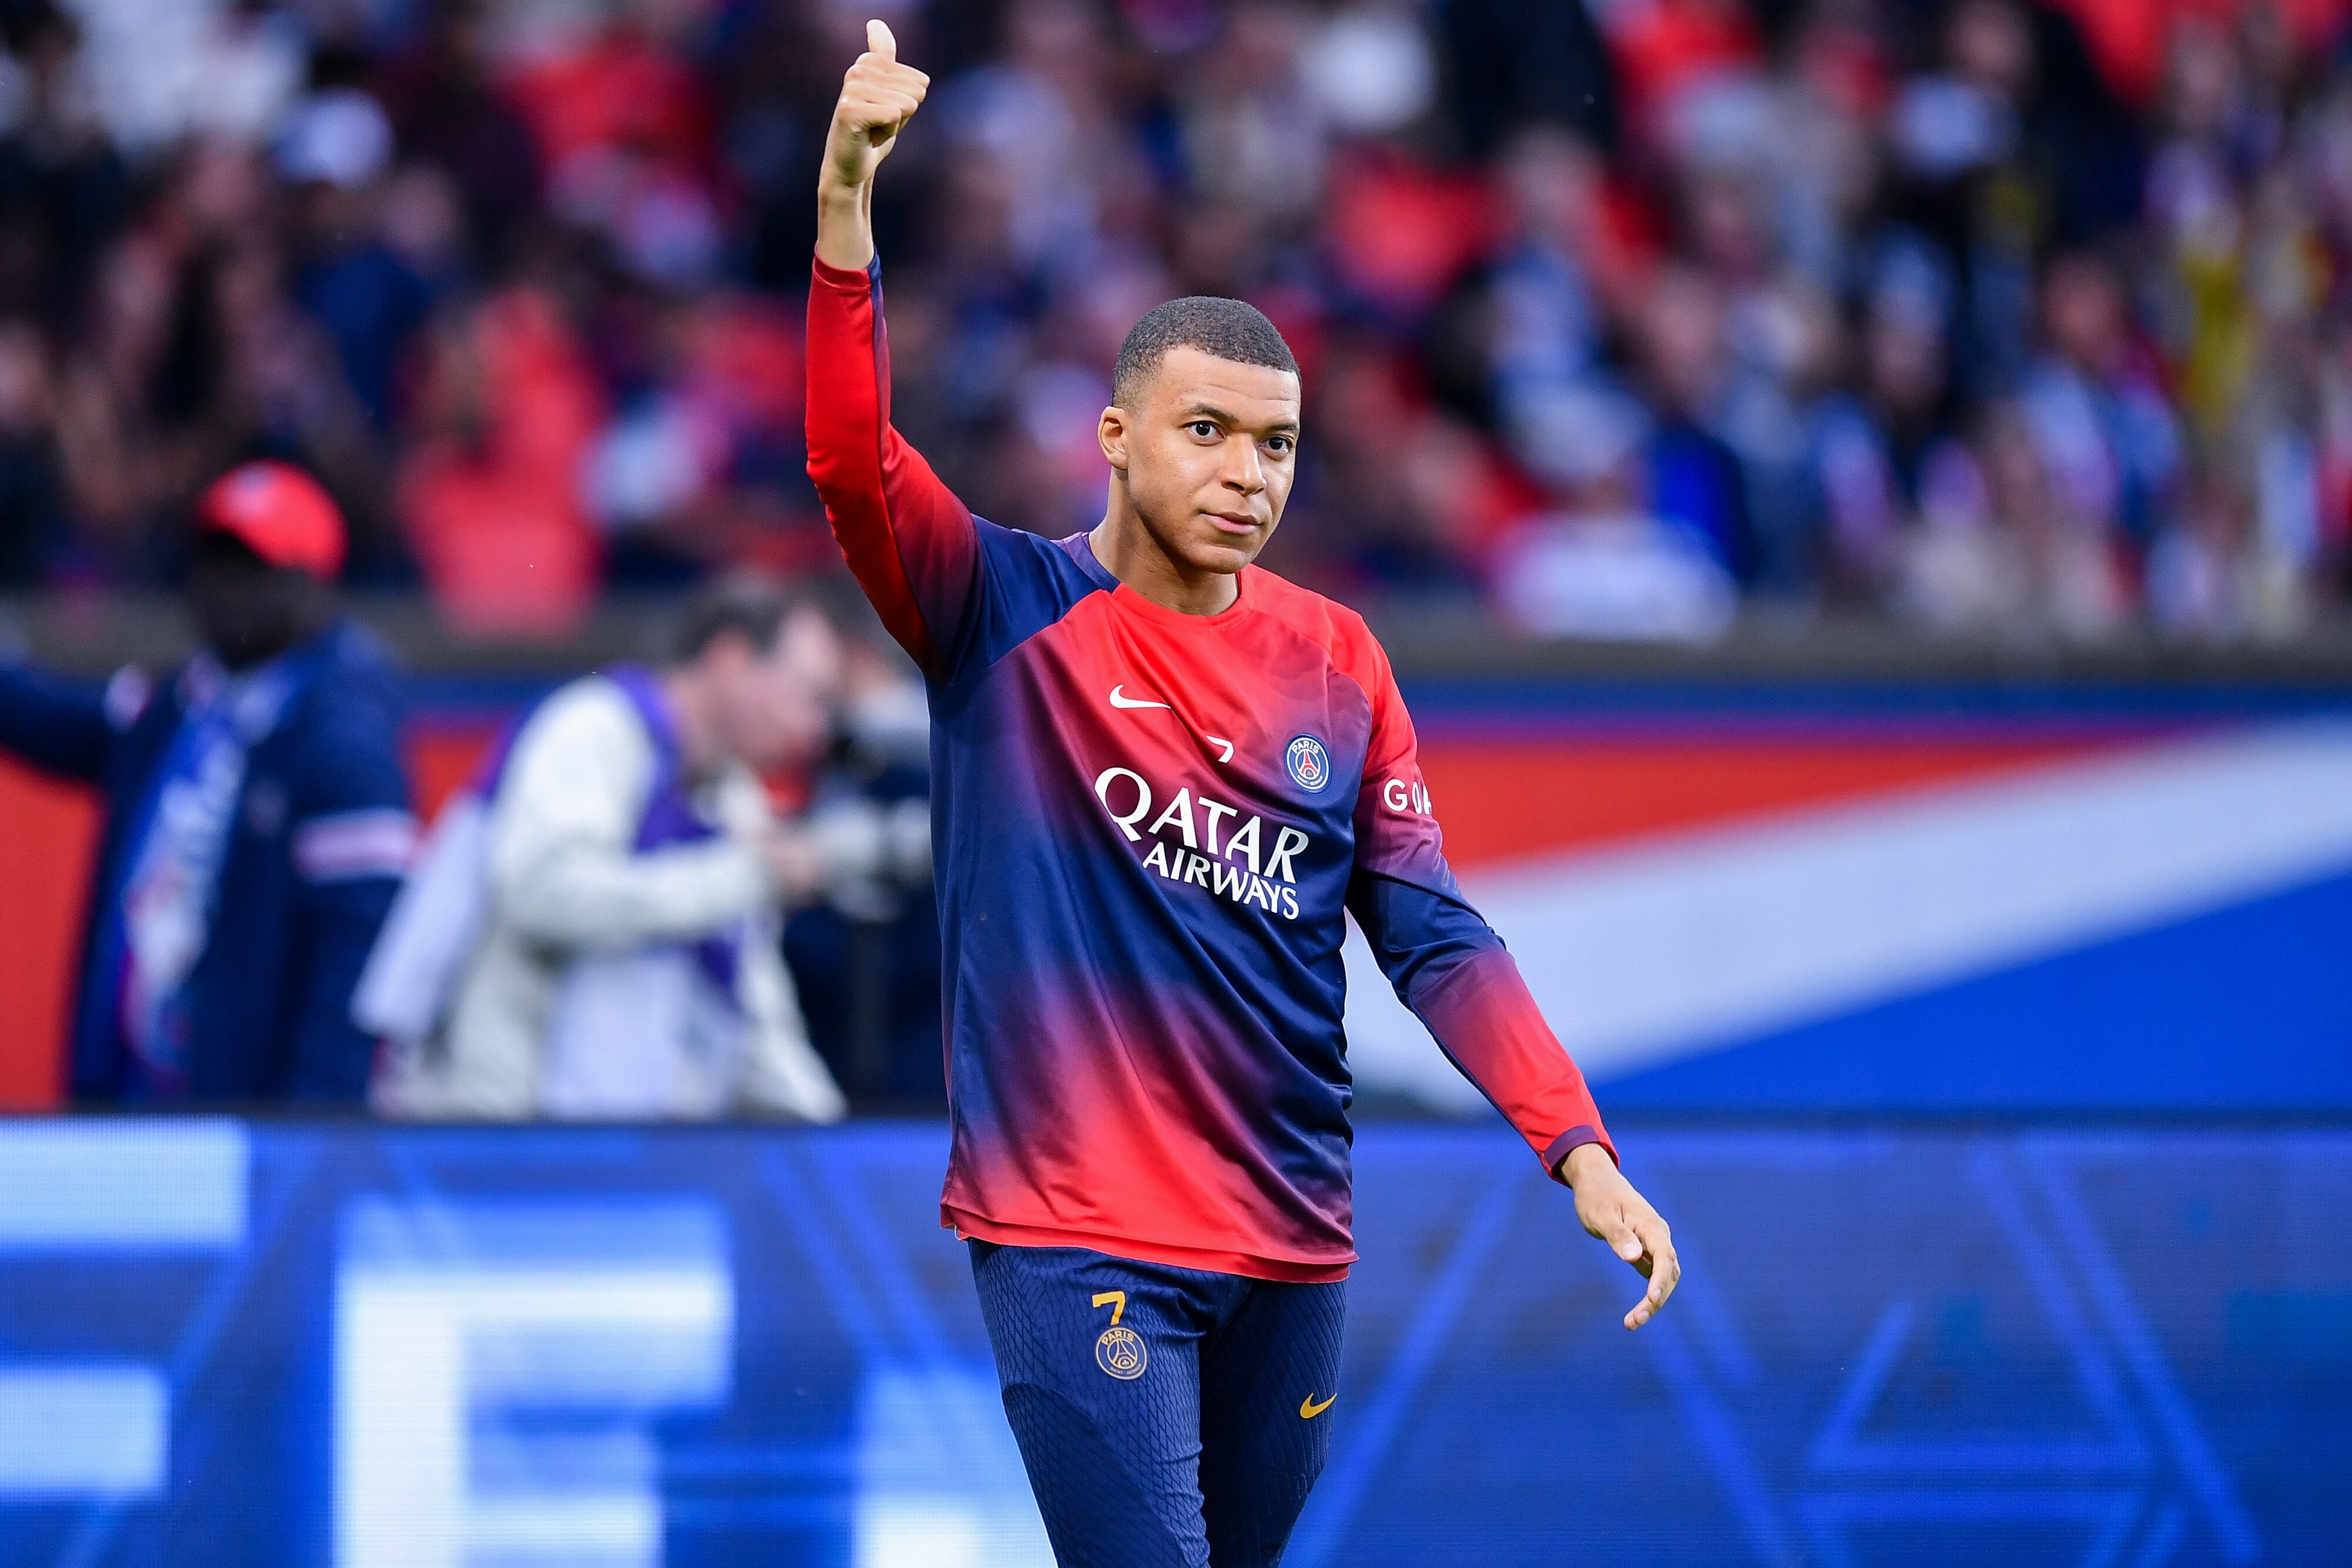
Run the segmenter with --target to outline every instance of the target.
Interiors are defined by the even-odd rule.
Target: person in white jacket
[[[807,841],[774,821],[758,774],[808,757],[824,737],[843,654],[835,631],[820,610],[758,582],[732,581],[706,593],[685,615],[673,662],[658,672],[622,667],[572,682],[536,707],[437,822],[360,987],[354,1014],[390,1044],[375,1098],[381,1110],[411,1117],[666,1119],[750,1113],[831,1122],[845,1113],[843,1096],[808,1041],[778,941],[780,906],[809,892],[818,869]]]

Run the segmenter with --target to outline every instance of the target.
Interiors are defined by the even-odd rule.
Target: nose
[[[1227,459],[1223,476],[1223,482],[1244,497],[1254,497],[1266,488],[1264,468],[1255,442],[1244,434],[1236,435],[1225,443]]]

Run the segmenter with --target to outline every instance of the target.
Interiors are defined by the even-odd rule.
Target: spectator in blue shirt
[[[397,745],[398,711],[392,672],[370,637],[335,614],[330,586],[341,568],[345,528],[333,502],[310,476],[279,462],[249,462],[229,472],[200,497],[190,593],[203,644],[184,665],[157,680],[128,668],[101,687],[22,667],[0,667],[0,746],[47,773],[96,787],[106,809],[72,1021],[70,1090],[83,1103],[280,1102],[362,1103],[373,1071],[373,1044],[349,1022],[349,997],[416,837]]]

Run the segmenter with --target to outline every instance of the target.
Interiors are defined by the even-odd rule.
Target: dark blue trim
[[[1560,1176],[1562,1161],[1578,1147],[1590,1144],[1603,1144],[1597,1128],[1590,1124],[1580,1124],[1569,1129],[1547,1145],[1542,1156],[1545,1169],[1555,1176]]]

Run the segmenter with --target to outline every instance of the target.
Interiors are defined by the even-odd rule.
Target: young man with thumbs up
[[[1281,518],[1301,433],[1298,371],[1277,330],[1234,299],[1179,298],[1150,311],[1128,336],[1097,434],[1112,475],[1103,521],[1056,541],[976,519],[890,425],[888,361],[870,218],[873,181],[929,87],[877,21],[842,89],[824,150],[808,333],[810,467],[849,566],[929,682],[952,1139],[941,1218],[967,1240],[1010,1416],[1058,1559],[1069,1568],[1249,1568],[1276,1563],[1328,1449],[1352,1238],[1341,941],[1351,911],[1400,995],[1574,1196],[1579,1219],[1650,1281],[1624,1324],[1647,1322],[1679,1274],[1666,1225],[1624,1178],[1584,1081],[1539,1015],[1510,956],[1463,897],[1444,861],[1410,720],[1381,649],[1355,613],[1251,564]]]

